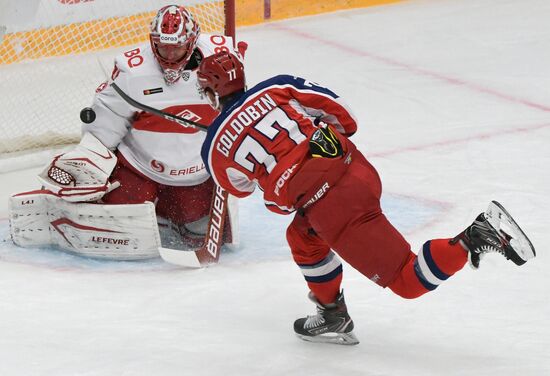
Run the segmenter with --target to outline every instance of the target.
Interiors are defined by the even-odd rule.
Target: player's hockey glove
[[[333,132],[330,127],[326,127],[317,129],[310,138],[309,143],[309,147],[310,153],[312,157],[321,158],[336,158],[343,155],[343,149],[341,144],[336,136]]]

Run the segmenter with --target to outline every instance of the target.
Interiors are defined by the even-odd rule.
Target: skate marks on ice
[[[231,265],[292,260],[285,238],[286,228],[292,219],[292,215],[286,216],[278,215],[270,212],[264,207],[260,192],[239,201],[240,243],[236,248],[223,247],[219,265]],[[111,261],[86,258],[59,250],[55,248],[21,248],[14,245],[9,236],[9,225],[7,219],[1,219],[0,224],[0,262],[17,263],[58,270],[76,270],[96,272],[122,272],[169,271],[181,268],[177,266],[168,264],[159,258],[135,261]],[[382,206],[385,213],[395,226],[406,235],[428,226],[433,221],[438,219],[442,214],[448,210],[448,205],[439,202],[423,200],[416,197],[387,193],[382,197]]]

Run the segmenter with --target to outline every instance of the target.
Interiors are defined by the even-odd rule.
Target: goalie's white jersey
[[[209,175],[200,157],[200,149],[206,133],[143,112],[126,103],[108,84],[113,81],[132,98],[146,105],[207,125],[213,121],[217,114],[198,90],[196,71],[201,59],[221,50],[233,50],[231,37],[216,35],[201,35],[198,40],[197,47],[181,78],[175,84],[167,85],[163,77],[163,73],[157,62],[149,44],[143,44],[123,53],[116,57],[114,70],[110,81],[103,84],[98,88],[92,107],[96,113],[96,119],[92,123],[83,125],[83,133],[90,132],[110,149],[118,148],[120,154],[137,170],[152,180],[161,184],[175,186],[191,186],[199,184],[207,180]]]

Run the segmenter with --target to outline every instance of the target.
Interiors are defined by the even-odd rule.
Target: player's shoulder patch
[[[265,85],[278,85],[282,86],[284,85],[291,86],[298,90],[302,91],[315,92],[322,94],[327,95],[335,99],[339,96],[329,89],[315,82],[298,76],[294,76],[283,74],[281,75],[275,76],[268,80],[264,81]]]
[[[157,70],[158,68],[154,55],[149,44],[145,42],[144,44],[138,45],[119,54],[115,58],[115,67],[122,73],[136,73],[145,71],[149,71],[153,69]]]
[[[197,43],[197,47],[201,52],[204,57],[209,56],[213,54],[225,51],[230,52],[234,52],[233,42],[233,38],[229,36],[222,35],[216,34],[201,34],[198,39]]]

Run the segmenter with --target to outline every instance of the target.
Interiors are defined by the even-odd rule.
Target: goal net
[[[80,110],[91,104],[95,90],[107,77],[106,70],[110,73],[115,55],[129,46],[148,41],[149,24],[158,10],[165,5],[173,4],[175,0],[0,0],[0,103],[0,159],[9,158],[34,151],[78,142],[80,135]],[[185,6],[199,22],[202,33],[218,33],[234,36],[234,6],[231,1],[196,0],[176,3]]]

